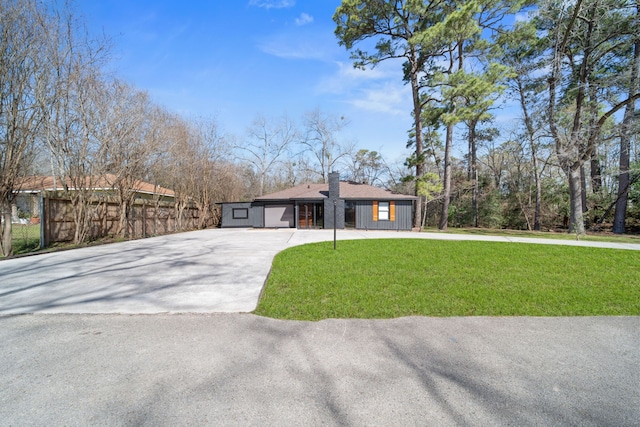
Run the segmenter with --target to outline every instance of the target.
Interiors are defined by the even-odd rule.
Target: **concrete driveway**
[[[215,229],[169,235],[145,239],[19,258],[0,262],[0,313],[10,314],[23,313],[116,313],[245,312],[253,310],[275,254],[285,248],[293,232],[237,230],[219,230]]]
[[[274,256],[285,248],[311,242],[333,240],[332,230],[296,230],[212,229],[32,256],[0,261],[0,314],[39,313],[86,313],[95,314],[118,313],[183,313],[250,312],[254,310]],[[372,232],[352,230],[338,230],[337,235],[339,240],[371,238],[416,238],[461,239],[582,245],[640,250],[640,245],[444,234],[399,232]]]

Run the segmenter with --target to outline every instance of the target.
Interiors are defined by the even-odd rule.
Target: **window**
[[[373,222],[382,221],[389,221],[393,222],[396,220],[396,216],[395,201],[372,201],[373,211]]]
[[[378,220],[383,221],[388,221],[390,217],[389,216],[390,209],[389,208],[389,202],[384,202],[380,201],[378,205]]]
[[[248,219],[248,208],[233,208],[232,211],[232,219]]]
[[[353,201],[345,200],[345,228],[356,228],[356,203]]]

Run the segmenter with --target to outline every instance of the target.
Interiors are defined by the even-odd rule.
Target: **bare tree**
[[[152,154],[159,149],[159,138],[154,130],[155,124],[153,117],[155,112],[147,93],[140,91],[121,81],[114,79],[105,84],[102,98],[99,107],[99,126],[97,138],[100,142],[100,151],[96,163],[101,164],[101,168],[105,173],[105,177],[113,188],[118,198],[120,210],[119,223],[115,233],[125,238],[128,234],[128,221],[133,203],[141,181],[148,173],[148,161]]]
[[[233,188],[232,184],[239,179],[231,176],[227,158],[231,158],[230,147],[226,138],[221,133],[216,121],[211,118],[207,119],[203,118],[192,122],[191,127],[193,135],[193,142],[196,147],[195,153],[199,153],[199,159],[194,159],[196,166],[193,194],[192,199],[199,211],[199,218],[198,229],[217,223],[217,214],[216,203],[222,200],[226,201],[228,188]]]
[[[59,9],[51,9],[46,30],[46,43],[41,48],[46,59],[47,79],[40,79],[38,83],[37,100],[42,116],[43,124],[40,135],[50,159],[50,172],[54,180],[54,188],[62,187],[63,191],[72,202],[74,221],[74,242],[78,243],[84,240],[88,234],[91,225],[90,204],[97,202],[93,191],[97,165],[96,158],[100,149],[99,141],[95,138],[99,121],[98,116],[98,107],[101,103],[104,91],[102,78],[99,69],[109,57],[108,42],[104,39],[90,37],[83,25],[74,15],[72,10],[66,6]]]
[[[288,118],[284,116],[278,119],[272,120],[267,119],[263,115],[259,115],[254,120],[252,124],[247,130],[247,138],[245,143],[236,147],[241,152],[240,157],[251,164],[254,168],[259,178],[259,185],[258,196],[263,196],[265,188],[265,180],[267,175],[280,160],[284,156],[288,155],[288,149],[298,137],[298,133],[292,121]]]
[[[319,175],[323,183],[328,182],[328,174],[345,158],[353,152],[355,144],[348,142],[342,142],[338,140],[338,134],[348,123],[344,118],[325,114],[318,109],[316,109],[304,115],[304,129],[301,144],[304,148],[304,151],[311,154],[312,160],[315,164],[313,171]]]
[[[47,27],[50,23],[44,7],[35,1],[26,0],[22,1],[0,1],[0,210],[2,214],[2,238],[0,242],[0,253],[6,257],[13,253],[11,237],[12,228],[11,205],[18,189],[18,180],[24,172],[31,156],[38,133],[41,129],[42,119],[42,111],[38,101],[38,91],[43,87],[37,83],[49,80],[45,48],[46,42]]]

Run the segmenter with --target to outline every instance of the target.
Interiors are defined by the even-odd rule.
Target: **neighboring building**
[[[350,228],[376,230],[412,230],[413,203],[417,198],[413,196],[398,194],[373,186],[352,182],[340,181],[338,172],[331,172],[329,176],[329,184],[306,184],[256,198],[253,202],[235,203],[222,203],[221,227],[290,228],[334,228],[334,222],[337,229]]]
[[[40,216],[40,198],[43,193],[48,192],[59,192],[64,190],[63,181],[59,178],[55,179],[50,176],[30,176],[22,179],[18,184],[19,191],[12,206],[12,219],[15,223],[19,221],[19,216],[29,215],[30,216]],[[155,199],[159,198],[163,201],[172,201],[176,198],[174,191],[155,185],[141,181],[135,180],[134,187],[136,194],[135,199]],[[93,193],[109,195],[114,194],[116,189],[114,185],[116,181],[116,176],[109,174],[105,175],[86,179],[86,184]],[[72,191],[76,190],[69,179],[65,183],[68,190]]]

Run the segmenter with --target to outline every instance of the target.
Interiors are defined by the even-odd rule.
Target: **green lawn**
[[[337,251],[333,251],[333,241],[290,248],[276,256],[271,273],[255,314],[283,319],[316,320],[327,318],[391,318],[414,315],[427,316],[557,316],[640,315],[640,253],[635,251],[533,244],[404,239],[339,241]]]
[[[436,228],[427,228],[423,231],[428,232],[455,234],[478,235],[485,235],[511,237],[537,238],[563,240],[576,240],[576,235],[565,231],[537,231],[481,228],[448,228],[446,232],[442,232]],[[640,244],[640,236],[631,234],[618,235],[610,232],[593,232],[589,231],[586,236],[581,236],[579,240]]]
[[[16,255],[33,252],[38,250],[40,245],[40,224],[34,224],[22,225],[20,224],[12,224],[12,241],[14,253]]]

